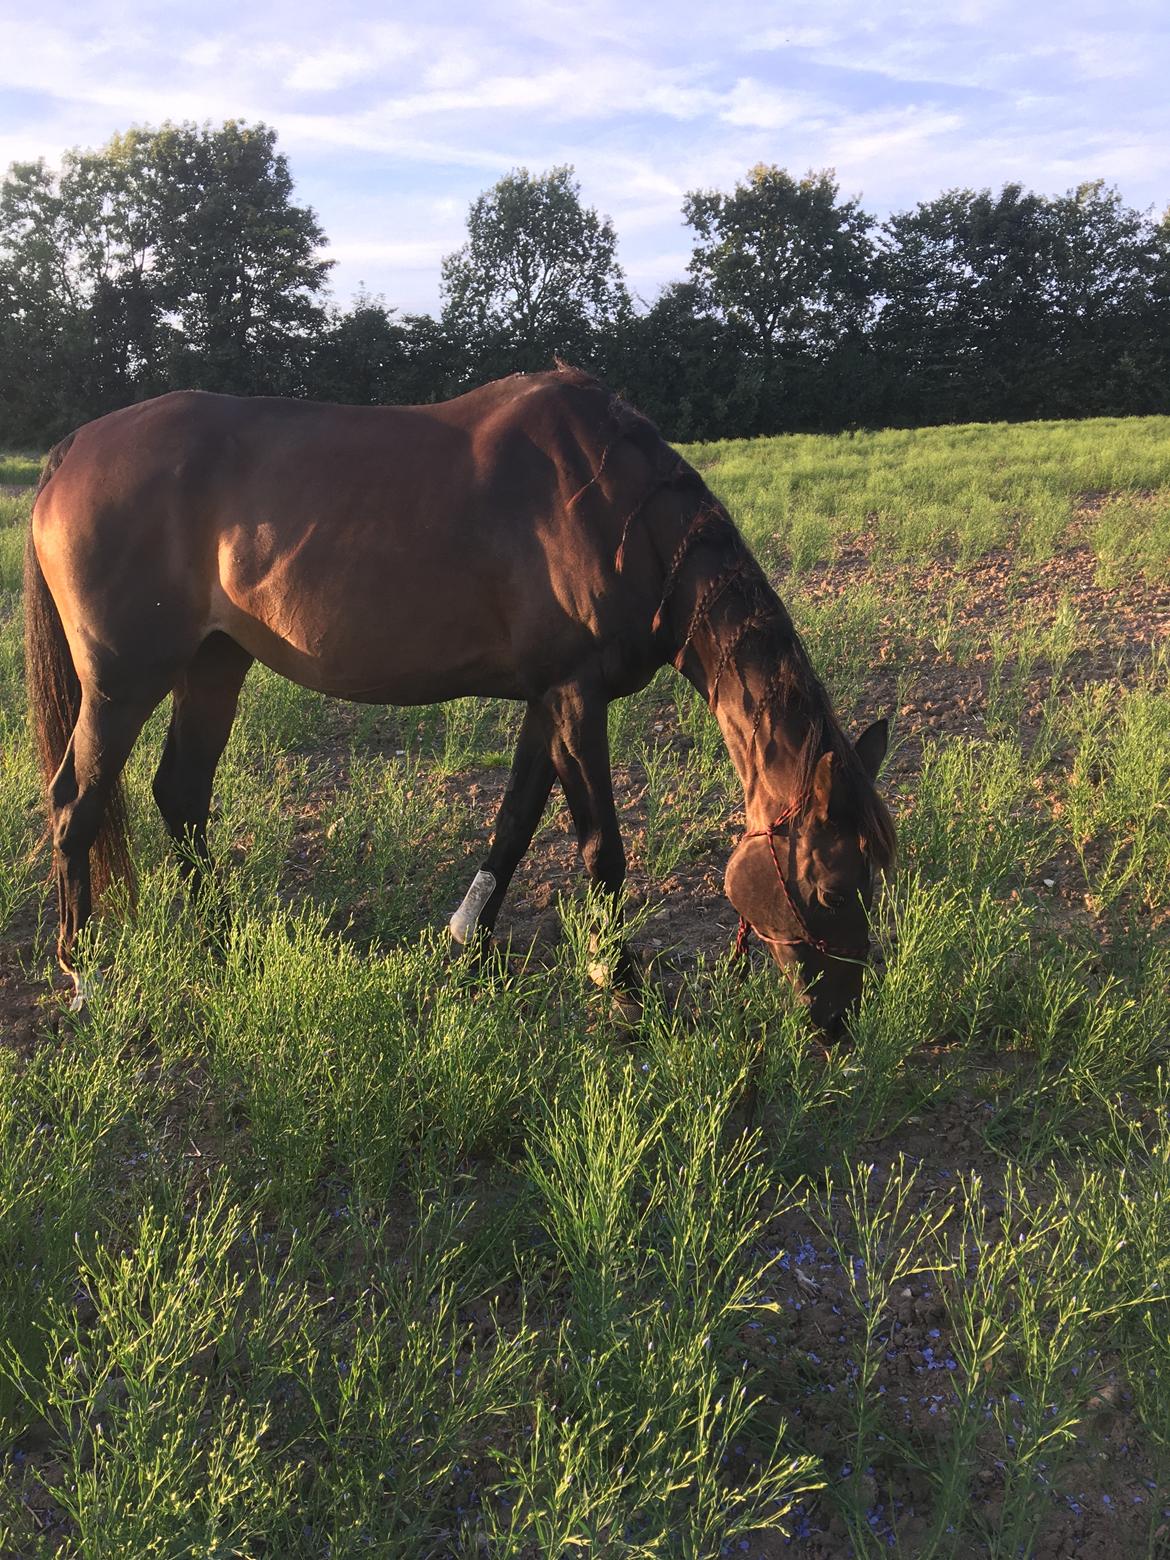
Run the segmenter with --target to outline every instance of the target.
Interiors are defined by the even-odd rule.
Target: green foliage
[[[811,173],[798,181],[780,167],[759,164],[729,196],[712,190],[687,194],[683,216],[699,237],[690,265],[691,276],[708,289],[723,314],[750,327],[756,350],[768,361],[778,354],[789,358],[823,353],[863,322],[869,299],[867,274],[871,251],[867,235],[873,221],[855,200],[839,201],[839,188],[830,172]]]
[[[770,1265],[752,1250],[766,1227],[759,1211],[767,1190],[767,1176],[751,1138],[723,1147],[721,1129],[735,1103],[735,1085],[705,1097],[653,1099],[632,1063],[614,1070],[590,1065],[548,1109],[547,1122],[529,1146],[527,1168],[557,1261],[553,1280],[564,1287],[565,1318],[556,1340],[554,1402],[538,1405],[529,1446],[508,1460],[519,1491],[515,1505],[497,1531],[503,1553],[520,1555],[532,1544],[549,1555],[603,1546],[618,1554],[714,1555],[721,1542],[784,1524],[794,1502],[820,1483],[813,1460],[792,1455],[779,1424],[747,1478],[728,1491],[721,1472],[738,1437],[752,1434],[753,1396],[724,1360],[737,1328],[752,1312]]]
[[[1099,509],[1093,525],[1093,541],[1099,560],[1099,576],[1106,585],[1118,583],[1141,571],[1151,578],[1164,579],[1170,574],[1170,497],[1164,491],[1152,493],[1137,491],[1112,495]]]
[[[952,190],[884,224],[876,287],[885,300],[873,339],[907,414],[930,420],[1028,417],[1163,409],[1155,378],[1170,341],[1155,290],[1162,258],[1156,232],[1147,216],[1124,206],[1117,192],[1096,180],[1053,200],[1008,184],[999,193]]]
[[[0,456],[0,485],[35,486],[41,470],[41,460],[38,456],[9,453]]]
[[[65,1477],[54,1493],[77,1534],[79,1554],[88,1556],[256,1553],[256,1540],[293,1501],[298,1470],[294,1462],[275,1472],[265,1451],[274,1427],[268,1392],[276,1385],[275,1359],[304,1323],[311,1303],[284,1263],[261,1268],[256,1256],[257,1222],[233,1201],[227,1178],[221,1178],[186,1212],[147,1207],[131,1230],[126,1253],[101,1245],[78,1260],[77,1279],[98,1321],[90,1327],[70,1299],[49,1299],[42,1311],[45,1363],[34,1376],[12,1352],[0,1358],[0,1370],[60,1452]],[[242,1364],[251,1378],[245,1390],[226,1389],[219,1372],[235,1376]]]
[[[1155,657],[1137,687],[1123,692],[1102,683],[1086,690],[1067,704],[1061,718],[1074,744],[1061,820],[1084,868],[1085,876],[1102,908],[1114,906],[1124,892],[1133,893],[1148,911],[1165,904],[1170,883],[1170,690],[1166,684],[1170,665],[1164,651]]]
[[[796,561],[803,567],[830,560],[842,541],[861,536],[868,551],[887,558],[957,557],[969,562],[995,548],[1013,548],[1022,542],[1030,554],[1070,545],[1073,510],[1096,494],[1114,493],[1120,506],[1145,504],[1135,535],[1140,539],[1160,512],[1161,500],[1141,498],[1170,489],[1170,457],[1165,418],[1104,418],[1087,423],[999,424],[855,434],[845,438],[794,434],[771,440],[727,441],[684,449],[734,516],[754,548],[779,566]],[[1111,524],[1099,532],[1091,515],[1084,526],[1107,567],[1117,545]]]
[[[578,362],[591,359],[596,333],[611,327],[630,306],[618,260],[613,225],[582,204],[572,168],[563,165],[536,176],[521,168],[507,175],[473,202],[468,215],[468,242],[442,262],[443,324],[477,362],[477,379],[505,371],[547,368],[556,353]]]
[[[7,438],[53,439],[87,418],[167,388],[195,386],[253,393],[299,390],[311,335],[325,317],[315,300],[331,264],[315,257],[324,237],[311,210],[293,203],[291,174],[269,127],[229,121],[217,128],[184,124],[130,130],[96,151],[67,151],[58,174],[41,162],[12,165],[0,188],[0,419]]]
[[[693,281],[668,284],[645,312],[631,312],[603,348],[604,373],[672,439],[694,439],[725,431],[746,430],[757,425],[760,397],[760,376],[752,371],[748,330],[720,316],[703,287]]]
[[[15,595],[22,587],[26,531],[22,524],[4,524],[6,517],[3,511],[3,500],[0,498],[0,593]],[[13,519],[23,519],[23,516],[14,515]]]
[[[0,935],[4,932],[13,916],[30,894],[40,871],[39,848],[43,827],[39,812],[39,776],[31,745],[24,730],[11,724],[0,716]]]
[[[276,152],[276,133],[266,126],[227,121],[220,128],[166,125],[149,137],[149,157],[158,192],[152,278],[159,307],[179,324],[171,379],[202,388],[253,394],[300,388],[297,374],[307,340],[323,318],[315,296],[325,283],[332,262],[316,258],[325,237],[311,209],[293,204],[291,175],[285,157]]]
[[[855,198],[842,199],[831,169],[796,177],[781,167],[757,165],[731,191],[691,190],[681,213],[696,235],[688,276],[636,311],[617,262],[614,226],[584,204],[570,167],[512,171],[470,205],[467,242],[443,261],[441,318],[406,316],[361,292],[349,307],[326,309],[318,302],[330,264],[317,257],[325,238],[312,211],[293,202],[291,174],[269,127],[233,122],[130,129],[97,150],[66,152],[58,174],[39,162],[13,164],[0,188],[0,437],[47,443],[80,422],[138,398],[190,385],[248,393],[305,394],[353,403],[432,402],[509,371],[546,369],[555,355],[595,367],[677,439],[990,419],[1166,412],[1170,368],[1170,230],[1096,180],[1051,198],[1009,183],[1000,192],[953,190],[878,224]],[[1049,548],[1065,517],[1059,506],[1031,518],[1031,546]],[[1151,561],[1167,558],[1162,525]],[[1118,538],[1118,568],[1131,556]]]
[[[728,808],[735,789],[722,756],[695,746],[682,756],[663,744],[644,744],[639,759],[646,778],[647,844],[647,871],[654,880],[666,879],[680,863],[706,854],[712,843],[721,837]],[[698,700],[704,731],[709,728],[702,702]]]

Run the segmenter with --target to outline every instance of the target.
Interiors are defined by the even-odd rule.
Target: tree
[[[332,311],[326,331],[320,336],[312,365],[311,394],[326,399],[359,404],[415,404],[436,400],[447,394],[455,369],[452,347],[440,324],[428,316],[406,316],[398,320],[380,297],[373,297],[361,291],[348,311]]]
[[[1146,215],[1124,205],[1118,191],[1098,180],[1085,183],[1050,203],[1052,274],[1049,290],[1051,312],[1049,388],[1045,401],[1045,415],[1084,415],[1166,410],[1170,393],[1165,374],[1166,317],[1158,308],[1159,242],[1157,230]]]
[[[147,134],[134,132],[115,138],[102,153],[68,152],[57,177],[42,162],[12,165],[0,189],[0,295],[4,300],[2,339],[23,371],[17,378],[0,378],[0,404],[6,404],[9,426],[57,426],[75,419],[78,407],[91,415],[161,387],[160,368],[167,331],[148,279],[150,236],[157,213]]]
[[[362,290],[348,311],[332,311],[325,331],[319,336],[312,367],[312,393],[320,398],[363,405],[385,404],[396,399],[394,392],[405,354],[405,332],[381,298],[369,296]]]
[[[668,285],[645,314],[631,314],[604,348],[607,373],[628,398],[656,422],[668,438],[684,440],[733,436],[754,430],[758,420],[761,384],[758,362],[753,359],[745,329],[718,316],[701,288],[692,281]]]
[[[1155,264],[1151,284],[1149,348],[1149,361],[1154,383],[1153,397],[1143,400],[1139,410],[1170,413],[1170,205],[1153,228]]]
[[[0,429],[5,438],[42,440],[115,406],[182,384],[246,391],[301,389],[313,336],[325,321],[316,299],[330,264],[315,257],[323,236],[310,209],[293,204],[287,163],[275,150],[275,132],[231,122],[215,130],[188,125],[132,130],[95,152],[66,152],[59,174],[38,163],[13,165],[0,187]]]
[[[1123,206],[1117,194],[1098,180],[1052,200],[1009,183],[1000,192],[953,190],[890,219],[883,227],[877,275],[882,304],[874,346],[887,371],[888,414],[914,422],[1057,416],[1154,408],[1160,383],[1157,366],[1157,238],[1147,218]]]
[[[1043,198],[1010,183],[998,194],[956,189],[890,220],[884,231],[887,243],[879,275],[885,300],[879,333],[882,347],[894,353],[908,388],[914,385],[925,420],[951,420],[957,416],[985,418],[1031,416],[1047,350],[1047,279],[1051,274],[1051,231]]]
[[[179,323],[178,377],[203,388],[252,393],[290,393],[302,389],[311,336],[325,325],[324,310],[315,297],[323,288],[332,262],[316,258],[325,236],[312,209],[292,203],[292,181],[286,158],[275,150],[276,132],[266,126],[229,121],[219,128],[165,125],[153,138],[153,158],[162,193],[156,250],[157,294]]]
[[[566,165],[535,177],[523,168],[508,175],[474,201],[468,215],[468,243],[442,261],[443,324],[451,338],[462,342],[474,368],[468,378],[547,367],[555,355],[586,363],[593,355],[599,334],[611,329],[628,310],[629,300],[617,258],[613,224],[582,205],[572,169]]]
[[[699,237],[689,267],[692,277],[705,288],[725,317],[747,327],[761,356],[769,362],[777,355],[825,358],[845,336],[864,327],[869,307],[870,230],[873,220],[855,200],[838,201],[838,187],[831,169],[796,180],[781,168],[760,164],[728,195],[713,190],[688,193],[682,212]]]

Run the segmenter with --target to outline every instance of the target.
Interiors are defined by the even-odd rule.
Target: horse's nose
[[[849,1018],[857,1009],[859,999],[853,998],[842,999],[840,994],[822,995],[815,989],[805,997],[811,1021],[827,1041],[834,1042],[844,1037]]]
[[[819,1018],[815,1020],[822,1034],[827,1041],[834,1043],[843,1038],[846,1029],[847,1009],[839,1009],[823,1018]]]

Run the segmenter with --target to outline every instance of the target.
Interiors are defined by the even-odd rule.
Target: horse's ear
[[[834,756],[832,751],[826,751],[818,762],[813,775],[810,796],[813,816],[820,823],[828,820],[834,773]]]
[[[856,740],[855,750],[865,771],[871,780],[876,780],[879,770],[887,752],[889,731],[887,718],[881,718],[869,726]]]

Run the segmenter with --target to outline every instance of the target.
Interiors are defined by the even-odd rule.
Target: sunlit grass
[[[0,486],[35,486],[39,478],[42,464],[42,456],[30,453],[0,453]]]
[[[1108,572],[1144,565],[1164,572],[1169,557],[1165,493],[1170,487],[1170,441],[1165,418],[1149,417],[1051,423],[981,424],[918,430],[895,430],[839,436],[795,435],[692,446],[686,451],[753,541],[765,554],[780,547],[797,569],[831,558],[838,543],[860,533],[871,535],[877,551],[895,557],[920,557],[948,553],[970,560],[995,547],[1017,547],[1027,556],[1044,556],[1067,542],[1078,505],[1112,498],[1084,528]]]

